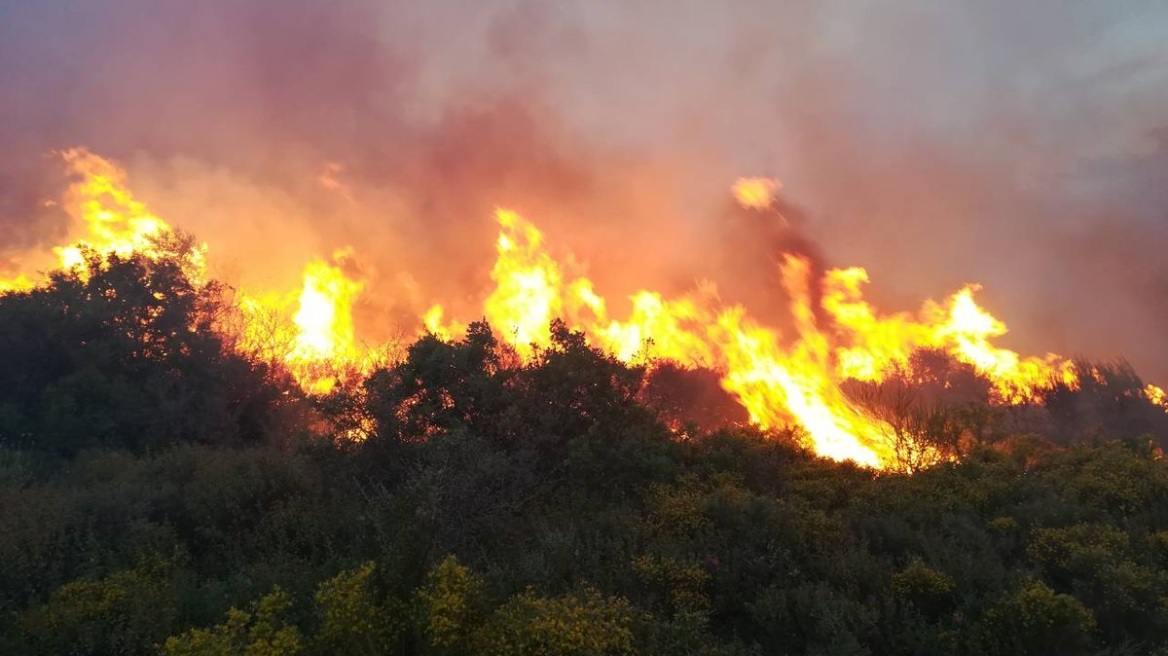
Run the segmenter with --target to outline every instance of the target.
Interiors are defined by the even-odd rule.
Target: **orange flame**
[[[586,277],[566,280],[560,265],[542,249],[542,233],[513,211],[499,210],[498,258],[491,275],[497,285],[486,301],[486,315],[493,325],[504,328],[504,338],[525,356],[548,341],[548,322],[559,315],[615,357],[628,361],[647,355],[688,365],[710,367],[724,372],[723,387],[739,399],[755,423],[767,428],[792,423],[804,426],[814,449],[822,455],[872,466],[887,464],[892,457],[887,426],[850,402],[840,387],[848,379],[879,381],[892,366],[903,363],[919,348],[940,349],[984,374],[993,383],[999,403],[1031,402],[1055,381],[1076,384],[1073,362],[1054,355],[1028,358],[993,344],[1008,328],[974,301],[977,285],[968,285],[941,303],[926,301],[919,313],[880,314],[863,298],[861,286],[869,280],[864,268],[831,269],[815,281],[808,260],[788,255],[781,265],[782,283],[788,294],[796,333],[788,340],[749,317],[744,307],[721,307],[712,285],[674,300],[644,289],[631,296],[632,312],[624,321],[607,318],[606,303]],[[819,283],[823,290],[821,306],[831,325],[819,326],[811,288]],[[755,181],[739,182],[734,189],[742,202],[755,203],[762,197],[745,192]],[[1149,398],[1162,399],[1149,390]]]
[[[237,337],[237,348],[258,356],[286,362],[305,389],[326,392],[336,378],[334,370],[360,360],[352,322],[352,306],[363,285],[347,277],[339,266],[315,259],[305,268],[303,288],[298,297],[299,309],[291,315],[289,294],[238,292],[236,303],[245,322]],[[81,147],[60,153],[69,173],[77,179],[66,190],[63,207],[73,222],[70,232],[74,241],[52,249],[62,270],[76,270],[84,267],[86,248],[103,256],[111,253],[124,257],[136,252],[155,257],[155,239],[174,231],[169,224],[149,211],[145,204],[135,198],[126,185],[126,172],[115,164]],[[184,269],[194,282],[202,283],[206,269],[206,244],[190,253]],[[0,293],[32,289],[39,282],[23,273],[9,279],[0,279]],[[351,253],[339,251],[333,257],[341,264]]]
[[[769,178],[739,178],[732,187],[732,192],[736,200],[744,207],[755,209],[765,209],[773,203],[777,193],[781,187],[777,181]]]
[[[318,259],[310,262],[304,272],[304,282],[299,298],[299,308],[292,320],[298,330],[291,351],[284,357],[303,386],[316,393],[326,392],[335,384],[337,375],[333,372],[321,372],[321,365],[327,364],[342,367],[361,361],[356,342],[352,314],[353,303],[364,286],[361,282],[350,279],[339,266]],[[349,251],[337,251],[332,258],[339,263],[351,255]]]
[[[59,269],[78,270],[85,268],[85,248],[101,254],[113,253],[125,257],[135,252],[156,256],[155,239],[173,231],[170,225],[148,211],[145,205],[136,199],[125,185],[126,172],[117,165],[83,148],[73,148],[59,154],[67,170],[75,179],[65,192],[63,208],[72,221],[68,231],[71,240],[66,244],[52,248]],[[204,275],[206,246],[201,245],[188,255],[187,272],[196,282],[201,282]],[[13,278],[0,280],[0,292],[28,290],[36,286],[38,280],[21,272]]]
[[[549,343],[548,324],[557,316],[567,317],[570,325],[585,332],[591,340],[625,362],[644,356],[649,348],[653,357],[724,370],[723,386],[741,400],[754,422],[767,427],[797,422],[806,427],[818,453],[877,467],[885,456],[877,435],[877,428],[846,400],[832,374],[831,355],[826,336],[815,328],[810,302],[808,261],[790,257],[784,265],[784,283],[793,297],[792,310],[797,319],[801,339],[791,348],[782,347],[776,331],[766,329],[746,316],[744,308],[720,308],[712,285],[684,298],[668,299],[648,290],[632,295],[633,313],[626,321],[608,320],[604,302],[586,277],[565,281],[561,268],[541,247],[542,233],[513,211],[500,210],[496,215],[500,225],[497,260],[491,275],[497,286],[486,300],[486,316],[493,325],[505,328],[503,337],[527,358],[534,348]]]
[[[1049,386],[1053,378],[1070,383],[1074,380],[1073,363],[1052,354],[1039,358],[1023,358],[1011,351],[993,346],[989,340],[1007,334],[1006,326],[975,303],[973,295],[980,287],[969,284],[940,304],[928,300],[921,309],[919,319],[903,313],[881,317],[863,300],[860,285],[869,281],[867,272],[860,268],[830,270],[826,276],[823,306],[846,337],[847,344],[836,351],[841,377],[870,381],[879,380],[890,365],[904,362],[913,351],[919,348],[937,348],[947,352],[958,360],[972,365],[991,379],[1001,400],[1017,404],[1034,399],[1038,391]]]
[[[13,293],[27,291],[35,288],[36,282],[23,273],[17,273],[14,277],[6,279],[0,279],[0,295],[8,293]]]
[[[549,343],[548,327],[551,321],[561,315],[563,309],[562,276],[558,265],[541,249],[542,233],[512,211],[500,209],[495,213],[501,229],[496,245],[498,257],[490,275],[497,285],[484,304],[485,315],[489,323],[503,331],[521,354],[528,357],[534,348],[545,346]]]
[[[148,212],[144,204],[136,200],[125,186],[126,173],[120,167],[84,149],[69,149],[62,156],[69,170],[82,179],[69,187],[66,196],[65,208],[69,215],[82,223],[87,232],[78,244],[53,249],[65,270],[81,266],[84,262],[81,248],[82,243],[100,253],[113,252],[125,257],[133,252],[149,251],[151,239],[171,229],[166,222]]]
[[[283,362],[304,389],[313,393],[326,393],[351,369],[361,369],[365,357],[357,343],[352,314],[354,304],[363,288],[363,283],[348,277],[341,266],[350,255],[348,249],[335,252],[332,263],[322,259],[311,260],[304,269],[302,289],[297,293],[239,293],[236,303],[245,320],[236,346],[240,350],[265,360]]]

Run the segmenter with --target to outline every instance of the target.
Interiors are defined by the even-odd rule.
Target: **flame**
[[[352,321],[352,306],[363,285],[347,277],[340,266],[352,253],[343,250],[335,253],[332,264],[320,258],[309,262],[304,271],[304,285],[298,296],[277,292],[238,291],[235,302],[243,324],[236,329],[236,349],[271,361],[284,360],[303,387],[312,391],[327,391],[337,378],[337,371],[360,361]],[[87,250],[104,257],[113,254],[123,258],[135,253],[158,257],[157,239],[173,232],[173,228],[136,199],[126,184],[127,174],[121,167],[81,147],[59,153],[68,173],[75,178],[65,192],[63,208],[71,220],[69,243],[52,248],[59,269],[83,272]],[[193,282],[200,284],[205,280],[207,247],[202,243],[185,256],[184,269]],[[41,281],[22,273],[0,281],[0,294],[33,289]]]
[[[259,360],[271,362],[282,360],[291,352],[297,339],[297,328],[291,320],[298,300],[296,293],[264,292],[252,292],[240,290],[236,292],[235,305],[239,312],[240,324],[228,330],[234,337],[235,346],[237,350]]]
[[[501,228],[492,278],[497,285],[485,302],[486,315],[491,324],[503,328],[503,337],[525,358],[550,342],[548,326],[552,318],[565,317],[574,328],[584,331],[589,339],[623,361],[632,361],[647,355],[688,365],[711,367],[725,372],[723,386],[743,403],[754,422],[767,428],[797,422],[806,428],[818,453],[877,467],[887,456],[876,426],[847,401],[832,375],[831,354],[826,335],[815,328],[810,300],[810,264],[804,259],[788,258],[783,268],[783,281],[793,296],[792,311],[799,322],[799,341],[784,348],[777,333],[750,319],[742,307],[721,308],[714,287],[707,285],[688,296],[672,299],[644,289],[631,296],[632,312],[625,321],[607,319],[606,304],[587,277],[566,280],[561,266],[542,249],[543,233],[512,210],[498,210],[495,216]]]
[[[436,304],[426,311],[423,316],[423,321],[424,331],[434,335],[445,341],[451,341],[455,336],[461,332],[456,325],[443,323],[445,311],[442,305]]]
[[[299,296],[299,306],[292,323],[298,328],[291,351],[284,358],[301,384],[312,392],[320,393],[327,392],[335,383],[339,375],[337,371],[329,371],[329,363],[336,369],[357,363],[362,359],[356,343],[352,313],[354,303],[364,284],[349,278],[338,264],[318,259],[308,263],[303,275],[303,286]],[[351,251],[343,250],[333,254],[333,262],[342,263],[351,255]]]
[[[76,244],[54,248],[63,269],[76,269],[84,264],[83,246],[87,246],[99,253],[113,253],[125,257],[134,252],[149,252],[154,238],[171,231],[171,227],[164,221],[148,211],[143,203],[135,199],[125,185],[126,172],[111,162],[84,149],[76,148],[62,152],[62,157],[69,171],[81,179],[69,186],[64,206],[66,212],[83,226],[84,233]]]
[[[135,252],[157,257],[156,239],[174,232],[170,225],[150,212],[143,203],[135,199],[125,184],[126,173],[121,167],[83,148],[74,148],[58,153],[68,173],[75,179],[67,188],[62,206],[70,220],[68,228],[70,242],[52,248],[59,269],[84,273],[86,249],[104,255],[112,253],[124,258]],[[206,244],[195,247],[187,256],[186,273],[196,282],[203,282],[206,266]],[[39,282],[38,278],[21,273],[12,278],[0,280],[0,293],[33,289]]]
[[[739,178],[732,187],[732,192],[738,203],[744,207],[755,209],[764,209],[772,205],[777,193],[781,187],[777,180],[766,178]]]
[[[299,309],[292,320],[299,329],[293,350],[287,355],[290,360],[318,360],[351,359],[356,356],[355,342],[351,311],[354,299],[361,289],[363,284],[349,279],[339,267],[322,260],[314,260],[305,268],[303,288],[300,294]],[[333,255],[335,260],[342,260],[348,254],[339,252]]]
[[[238,292],[235,304],[243,318],[235,343],[237,350],[262,360],[283,363],[305,391],[317,394],[327,393],[339,381],[368,369],[370,356],[358,346],[353,319],[353,307],[364,287],[364,283],[345,274],[344,265],[351,253],[345,248],[334,253],[331,261],[317,258],[307,264],[302,275],[302,288],[297,292]]]
[[[485,316],[490,324],[501,330],[522,356],[529,357],[536,348],[547,346],[550,341],[548,327],[551,321],[560,316],[563,309],[562,275],[559,266],[541,248],[543,235],[535,226],[523,220],[516,212],[499,208],[495,214],[501,230],[496,244],[497,258],[490,277],[497,285],[484,304]]]
[[[0,294],[24,292],[35,288],[36,282],[23,273],[19,273],[11,279],[0,279]]]
[[[1022,358],[1015,352],[993,346],[991,340],[1007,333],[1007,326],[976,304],[973,296],[981,287],[969,284],[941,303],[926,301],[916,318],[904,312],[880,317],[862,297],[861,285],[868,282],[868,273],[860,267],[827,271],[823,306],[843,335],[845,345],[837,350],[840,377],[877,382],[892,364],[905,362],[913,351],[920,348],[940,349],[988,376],[1001,400],[1016,404],[1035,400],[1040,390],[1048,388],[1054,379],[1073,385],[1075,378],[1073,363],[1051,353],[1043,357]]]
[[[614,316],[611,305],[589,278],[576,274],[546,251],[542,231],[514,211],[500,208],[494,214],[499,227],[491,289],[483,301],[483,315],[526,361],[550,344],[549,324],[557,317],[621,361],[649,363],[664,360],[721,371],[723,388],[741,402],[752,422],[765,428],[796,424],[805,429],[809,446],[824,456],[874,467],[888,466],[895,458],[888,424],[857,405],[843,391],[846,380],[879,382],[920,348],[938,349],[975,368],[992,382],[996,403],[1033,403],[1055,383],[1078,387],[1074,363],[1053,354],[1027,358],[993,343],[1008,332],[1006,325],[976,303],[977,285],[967,285],[939,303],[928,299],[917,312],[880,313],[863,297],[869,274],[860,267],[831,269],[818,275],[807,258],[791,253],[781,258],[778,281],[789,299],[790,329],[787,335],[751,316],[746,308],[723,303],[714,284],[705,282],[686,294],[670,297],[646,288],[630,294],[626,316]],[[340,249],[329,258],[308,259],[299,290],[237,290],[234,302],[240,326],[225,330],[239,351],[285,366],[308,393],[325,393],[349,376],[369,371],[376,363],[378,349],[359,344],[352,312],[366,284],[351,273],[352,249]],[[172,229],[129,192],[123,169],[81,148],[60,154],[74,177],[62,203],[72,222],[70,242],[51,250],[62,269],[82,267],[86,248],[100,254],[154,253],[157,238]],[[734,184],[732,194],[745,208],[771,208],[781,185],[773,179],[745,177]],[[424,330],[448,341],[468,324],[447,314],[446,306],[434,303],[418,320]],[[0,281],[0,293],[28,290],[39,281],[19,273]],[[329,163],[318,182],[333,191],[347,192],[337,178],[343,168]],[[206,266],[206,248],[197,248],[186,265],[200,281]],[[1144,391],[1147,399],[1168,410],[1168,399],[1163,389],[1149,384]]]
[[[1168,410],[1168,395],[1163,389],[1152,384],[1148,384],[1145,389],[1145,393],[1151,402]]]
[[[897,365],[903,365],[917,348],[939,349],[972,366],[992,382],[997,402],[1013,404],[1037,402],[1041,392],[1057,382],[1078,386],[1073,362],[1053,354],[1029,358],[992,344],[1008,331],[1006,325],[976,303],[977,285],[967,285],[942,302],[926,301],[917,313],[879,314],[863,297],[862,286],[870,280],[866,271],[858,267],[827,270],[820,281],[813,279],[809,260],[788,254],[780,266],[782,284],[790,299],[789,309],[796,330],[787,338],[750,317],[744,307],[723,307],[712,284],[676,299],[645,289],[630,295],[632,310],[624,321],[608,318],[607,303],[587,278],[566,279],[563,269],[543,248],[543,233],[512,210],[498,210],[500,232],[492,277],[496,285],[484,304],[489,322],[504,329],[504,337],[526,358],[550,340],[547,327],[552,318],[562,317],[615,357],[629,362],[646,356],[723,371],[723,387],[738,398],[756,424],[770,428],[794,423],[806,428],[812,447],[821,455],[876,467],[889,464],[893,457],[888,425],[855,405],[841,389],[845,380],[880,381]],[[757,207],[764,196],[753,192],[767,188],[756,179],[740,180],[733,189],[742,203]],[[1147,397],[1163,404],[1164,394],[1150,385]],[[819,308],[812,305],[812,288],[823,290]],[[818,309],[826,319],[821,326]]]

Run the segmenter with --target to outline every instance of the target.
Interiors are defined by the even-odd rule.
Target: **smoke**
[[[1146,2],[987,1],[854,3],[843,0],[772,3],[622,0],[593,2],[310,0],[43,0],[0,5],[0,264],[60,240],[67,218],[45,203],[63,184],[51,150],[80,145],[127,165],[133,189],[162,216],[210,242],[222,273],[250,284],[287,287],[308,257],[353,245],[356,264],[372,281],[365,310],[371,323],[405,320],[434,300],[471,307],[489,280],[495,205],[513,206],[546,229],[549,243],[572,251],[601,289],[616,297],[641,283],[678,291],[705,277],[717,281],[729,300],[774,305],[773,255],[758,248],[749,223],[726,215],[726,188],[740,175],[775,175],[807,217],[801,231],[821,245],[824,262],[869,267],[879,304],[905,310],[973,280],[986,284],[981,301],[1011,326],[1014,348],[1098,357],[1126,356],[1149,378],[1168,381],[1168,350],[1161,346],[1168,320],[1168,145],[1168,50],[1161,43],[1168,7]]]

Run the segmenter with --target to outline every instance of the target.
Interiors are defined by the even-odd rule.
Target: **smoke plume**
[[[1151,380],[1168,381],[1168,350],[1161,345],[1168,322],[1168,49],[1162,44],[1168,5],[1121,0],[1105,3],[1067,0],[857,3],[841,0],[773,3],[619,0],[578,3],[525,0],[403,2],[276,0],[42,0],[0,3],[0,266],[18,267],[24,253],[60,242],[68,217],[49,203],[64,182],[52,151],[80,145],[126,165],[133,189],[161,216],[211,243],[221,275],[254,285],[289,286],[307,257],[352,245],[356,265],[372,282],[364,311],[373,325],[413,319],[431,301],[472,304],[488,281],[496,205],[515,207],[545,229],[550,245],[574,252],[579,265],[614,297],[644,284],[675,291],[712,278],[730,301],[774,304],[773,254],[754,247],[749,221],[726,216],[726,189],[740,175],[776,176],[806,216],[799,239],[815,239],[827,264],[868,266],[879,305],[904,310],[970,281],[984,282],[983,302],[1012,327],[1010,347],[1102,358],[1126,356]]]

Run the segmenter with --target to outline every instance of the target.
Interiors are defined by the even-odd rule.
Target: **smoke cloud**
[[[51,151],[81,145],[127,166],[134,191],[164,218],[210,242],[221,274],[252,285],[290,286],[308,256],[349,245],[371,282],[366,319],[373,325],[413,319],[431,301],[471,304],[489,282],[495,205],[514,206],[546,230],[550,244],[575,252],[579,266],[613,297],[644,284],[678,292],[705,278],[716,280],[728,300],[775,304],[772,255],[752,242],[751,222],[726,211],[727,188],[740,175],[774,175],[783,181],[785,196],[807,214],[802,226],[830,265],[865,265],[875,281],[869,294],[883,307],[906,310],[973,280],[986,285],[980,300],[1013,328],[1007,345],[1027,351],[1128,358],[1150,379],[1168,382],[1168,190],[1168,47],[1163,44],[1168,5],[1138,1],[930,2],[925,0],[748,2],[551,1],[217,0],[45,0],[0,2],[0,266],[59,241],[69,227],[59,208],[45,205],[65,184]]]

